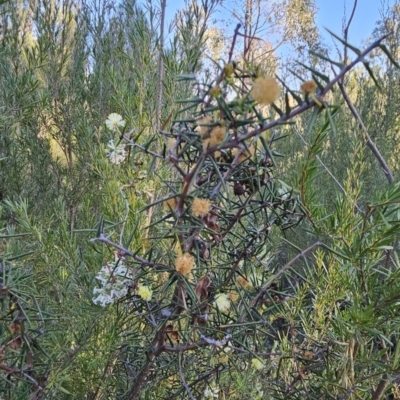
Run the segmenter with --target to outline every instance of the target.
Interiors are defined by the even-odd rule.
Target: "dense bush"
[[[157,31],[164,18],[150,4],[147,11],[128,0],[114,7],[111,3],[42,0],[1,4],[0,165],[1,224],[0,229],[0,396],[7,399],[93,399],[256,398],[299,399],[398,398],[399,341],[398,298],[400,284],[398,250],[400,188],[396,152],[397,113],[394,105],[399,74],[395,57],[397,42],[384,36],[388,24],[378,27],[376,40],[362,51],[337,36],[346,64],[314,51],[311,66],[301,63],[303,76],[294,71],[295,84],[278,77],[264,76],[265,66],[234,60],[235,44],[242,32],[237,26],[226,59],[210,61],[202,57],[210,18],[217,4],[213,1],[192,4],[178,15],[169,47]],[[391,73],[383,75],[385,64]]]

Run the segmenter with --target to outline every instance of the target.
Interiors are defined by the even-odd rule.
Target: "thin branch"
[[[90,239],[90,242],[94,243],[95,242],[101,242],[113,247],[119,250],[126,255],[127,255],[133,258],[144,266],[148,266],[157,268],[164,267],[166,267],[161,264],[158,264],[154,262],[149,261],[141,257],[135,253],[124,247],[110,240],[107,236],[102,233],[99,237],[94,238]]]
[[[358,0],[355,0],[354,3],[352,12],[346,27],[345,26],[344,33],[344,39],[347,43],[348,39],[348,32],[352,21],[355,14],[356,9]],[[348,47],[344,46],[344,62],[346,62],[347,58],[347,48]]]
[[[238,34],[239,34],[239,30],[241,26],[240,22],[236,27],[234,33],[232,41],[231,46],[228,57],[228,63],[231,62],[233,55],[233,53],[234,49]]]
[[[384,394],[385,391],[389,383],[388,375],[386,374],[385,373],[382,377],[382,379],[379,383],[378,386],[372,395],[371,400],[380,400]]]
[[[182,371],[182,352],[179,352],[178,358],[179,368],[179,374],[181,381],[182,384],[186,391],[188,395],[192,400],[196,400],[193,395],[189,387],[186,382],[184,375]]]

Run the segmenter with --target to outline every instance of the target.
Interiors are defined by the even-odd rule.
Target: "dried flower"
[[[251,364],[253,368],[257,370],[261,370],[265,367],[264,363],[262,363],[259,359],[255,358],[253,358]]]
[[[116,113],[111,113],[105,122],[106,125],[109,130],[114,131],[114,132],[119,130],[119,127],[124,127],[126,123],[122,118],[122,117],[120,114]]]
[[[175,263],[176,271],[182,274],[182,275],[186,275],[190,273],[194,266],[194,257],[188,253],[184,253],[183,255],[177,257]]]
[[[9,328],[10,332],[13,334],[17,334],[21,333],[21,325],[18,323],[14,323],[14,322],[10,324],[8,328]]]
[[[243,277],[242,276],[238,276],[237,280],[236,280],[238,284],[244,288],[246,288],[249,284],[249,282]]]
[[[300,87],[303,92],[306,93],[314,93],[316,90],[317,89],[317,85],[315,81],[311,80],[310,81],[306,81],[302,83]]]
[[[148,286],[144,286],[140,285],[138,288],[138,294],[142,299],[146,301],[150,301],[152,297],[152,291]]]
[[[231,305],[231,303],[228,295],[224,293],[219,293],[215,298],[214,302],[214,306],[219,309],[219,311],[223,312],[228,311]]]
[[[270,104],[274,102],[279,98],[280,92],[280,88],[275,78],[269,77],[260,77],[255,80],[252,88],[250,92],[251,97],[260,104]]]
[[[241,183],[240,182],[236,182],[233,189],[235,195],[238,196],[243,195],[245,193],[245,189]]]
[[[233,302],[236,302],[239,296],[237,292],[233,291],[230,291],[228,295],[230,300]]]
[[[211,201],[207,199],[194,198],[193,202],[192,203],[192,215],[196,217],[202,216],[207,214],[210,210],[211,205]]]

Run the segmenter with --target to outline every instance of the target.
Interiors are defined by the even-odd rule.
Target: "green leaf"
[[[397,63],[388,49],[384,44],[380,44],[379,46],[384,52],[392,63],[393,64],[399,69],[400,69],[400,65]]]
[[[61,386],[58,387],[60,391],[66,394],[71,395],[73,394],[68,391],[68,390]]]
[[[321,54],[318,53],[311,50],[309,52],[315,56],[332,64],[337,66],[341,69],[343,69],[345,66],[346,65],[340,62],[334,61]]]
[[[287,115],[290,113],[291,109],[289,100],[289,95],[287,90],[285,93],[285,111]]]
[[[337,35],[333,33],[333,32],[326,28],[325,28],[328,32],[343,44],[354,52],[359,56],[361,54],[361,50],[360,50],[354,46],[350,44],[346,41]]]
[[[309,67],[301,62],[297,61],[298,64],[302,66],[306,69],[310,71],[312,74],[317,76],[321,79],[327,83],[329,83],[330,80],[329,77],[310,67]]]
[[[194,74],[183,74],[178,76],[177,75],[176,81],[192,81],[196,80],[196,75]]]
[[[273,109],[277,112],[280,117],[282,117],[284,113],[283,112],[282,110],[273,103],[271,105]]]
[[[382,88],[375,77],[373,72],[371,68],[370,67],[368,62],[364,61],[363,63],[370,76],[379,90],[380,91],[382,92]]]
[[[185,99],[181,99],[175,100],[175,103],[181,104],[190,103],[201,103],[203,100],[201,98],[197,97],[198,98]]]

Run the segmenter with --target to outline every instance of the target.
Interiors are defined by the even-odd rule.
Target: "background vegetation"
[[[400,399],[400,318],[399,205],[400,197],[398,152],[400,73],[398,68],[400,3],[386,9],[366,46],[360,49],[347,42],[351,13],[333,51],[325,45],[315,21],[316,6],[312,0],[223,2],[208,0],[188,3],[177,15],[171,28],[165,24],[165,2],[62,0],[2,0],[0,7],[0,399],[172,399],[177,398],[264,399]],[[276,75],[281,93],[265,105],[254,103],[256,78]],[[242,26],[224,26],[216,12],[220,7],[236,11],[228,18]],[[274,45],[281,42],[296,55],[282,60]],[[300,90],[301,83],[316,81],[316,91]],[[196,198],[205,200],[201,209],[195,207]]]

